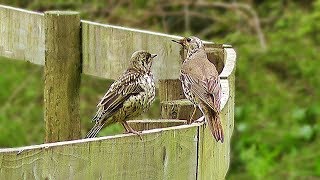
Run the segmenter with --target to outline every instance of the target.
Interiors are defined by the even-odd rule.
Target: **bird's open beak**
[[[151,54],[151,58],[155,58],[157,55],[158,54]]]
[[[174,42],[179,44],[183,46],[183,41],[181,40],[171,40]]]

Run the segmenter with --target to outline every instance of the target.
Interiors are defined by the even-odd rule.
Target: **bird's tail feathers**
[[[98,122],[101,118],[103,114],[103,111],[99,109],[95,115],[92,119],[92,122]]]
[[[92,119],[91,122],[96,122],[100,119],[97,113]]]
[[[211,115],[208,117],[206,117],[209,128],[211,132],[211,133],[218,143],[220,140],[222,144],[224,141],[224,135],[222,126],[219,115],[217,114],[213,114],[215,115]]]
[[[86,138],[92,138],[96,137],[99,132],[103,127],[105,124],[105,123],[96,122],[96,123],[87,134],[85,137]]]

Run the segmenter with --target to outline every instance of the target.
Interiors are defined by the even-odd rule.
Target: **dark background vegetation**
[[[232,149],[231,166],[227,179],[320,179],[320,143],[319,138],[320,122],[320,75],[319,71],[320,61],[319,55],[320,29],[320,0],[293,1],[285,0],[275,1],[271,0],[261,1],[256,0],[230,1],[219,2],[206,0],[190,1],[161,0],[157,1],[137,0],[111,0],[107,1],[61,0],[56,1],[46,0],[0,0],[0,3],[38,11],[57,9],[62,10],[66,9],[80,11],[83,19],[185,36],[196,35],[203,39],[221,43],[232,44],[237,50],[238,58],[236,76],[236,100],[235,129],[232,141]],[[14,147],[42,143],[44,137],[42,101],[43,97],[43,68],[23,62],[0,59],[0,147]],[[81,111],[83,135],[91,127],[90,118],[94,113],[96,104],[107,88],[110,81],[83,76],[81,88]],[[116,125],[103,131],[102,135],[118,133],[121,129],[120,125]],[[158,101],[153,108],[145,117],[157,117],[159,114]]]

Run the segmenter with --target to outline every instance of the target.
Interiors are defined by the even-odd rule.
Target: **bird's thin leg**
[[[136,131],[131,127],[129,125],[126,121],[123,121],[123,125],[127,127],[125,128],[129,130],[127,132],[136,134],[136,136],[137,134],[142,141],[142,138],[140,134],[140,132]]]
[[[196,105],[194,105],[194,109],[192,114],[188,122],[188,124],[190,124],[194,122],[194,119],[193,121],[196,111],[196,107],[197,109]]]
[[[206,125],[206,121],[204,116],[203,116],[198,119],[194,121],[197,123],[204,123],[204,125]],[[205,114],[201,107],[201,105],[199,108],[203,115]]]
[[[124,123],[125,122],[121,122],[121,123],[125,130],[125,133],[129,133],[129,131],[127,127]]]

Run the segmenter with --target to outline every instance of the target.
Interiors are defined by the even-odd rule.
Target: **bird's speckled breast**
[[[190,83],[187,79],[186,80],[182,74],[181,73],[180,80],[182,84],[183,92],[187,99],[191,101],[194,105],[197,105],[198,103],[198,101],[194,94],[190,91],[191,81]]]
[[[138,94],[134,96],[132,96],[124,103],[123,107],[120,111],[116,116],[126,117],[122,120],[128,120],[128,118],[133,117],[139,116],[142,113],[148,110],[155,98],[155,88],[154,79],[152,75],[153,74],[147,74],[139,78],[140,85],[143,89],[145,91],[143,91]]]

